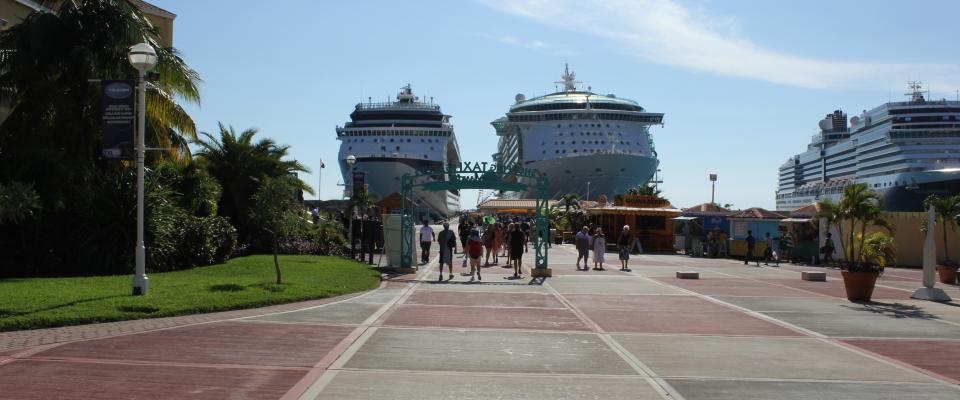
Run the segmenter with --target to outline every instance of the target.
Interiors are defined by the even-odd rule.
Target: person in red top
[[[471,280],[473,280],[474,269],[476,273],[477,280],[482,280],[480,272],[481,267],[480,264],[480,260],[484,253],[484,244],[478,231],[475,229],[470,232],[471,233],[467,242],[467,247],[466,251],[469,257],[471,270],[470,269]]]

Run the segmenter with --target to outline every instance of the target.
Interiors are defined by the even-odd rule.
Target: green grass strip
[[[0,279],[0,331],[20,330],[146,318],[152,318],[257,307],[336,296],[376,288],[380,281],[380,274],[366,265],[339,257],[325,256],[281,256],[280,261],[284,284],[276,286],[272,255],[257,255],[233,259],[223,264],[172,272],[150,274],[150,293],[146,296],[131,296],[132,275],[62,278]]]

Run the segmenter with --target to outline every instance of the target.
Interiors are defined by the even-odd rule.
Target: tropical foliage
[[[147,146],[173,149],[150,154],[151,165],[165,158],[188,161],[187,142],[195,136],[196,126],[178,102],[199,102],[199,75],[185,64],[174,48],[160,47],[153,38],[157,32],[129,0],[76,0],[44,3],[55,5],[55,12],[35,12],[0,35],[0,102],[10,111],[0,126],[0,180],[5,192],[4,219],[0,221],[1,275],[120,273],[132,268],[135,203],[135,177],[129,164],[101,159],[101,123],[99,79],[134,79],[138,73],[126,62],[129,45],[141,42],[152,43],[157,50],[159,78],[148,93]]]
[[[246,129],[238,134],[233,128],[220,123],[218,137],[202,131],[203,139],[195,142],[200,147],[196,154],[197,161],[219,182],[223,192],[218,205],[218,214],[229,219],[237,229],[241,239],[246,242],[254,241],[255,230],[250,219],[250,200],[266,179],[291,176],[299,172],[310,172],[307,168],[295,160],[287,160],[289,146],[276,144],[272,139],[264,138],[254,142],[254,137],[259,131],[254,128]],[[312,193],[312,189],[299,179],[294,179],[290,181],[294,186],[292,190],[300,190]]]
[[[936,216],[936,222],[942,226],[943,235],[944,261],[944,265],[957,265],[950,257],[949,252],[949,244],[947,236],[948,231],[957,227],[957,221],[960,220],[960,195],[942,197],[940,196],[932,195],[925,199],[924,205],[926,209],[933,205]]]
[[[642,185],[628,189],[627,194],[630,195],[642,195],[660,197],[662,192],[654,186],[648,185]]]
[[[890,255],[888,253],[869,250],[867,240],[872,237],[879,241],[879,236],[867,234],[867,230],[872,227],[882,229],[888,232],[892,232],[892,227],[884,217],[878,195],[865,184],[854,184],[844,188],[842,200],[838,204],[827,199],[821,202],[817,216],[826,219],[829,226],[837,226],[846,262],[844,267],[851,271],[880,271],[892,259],[877,260],[878,256]],[[843,231],[846,225],[848,232]],[[889,243],[894,239],[889,238]]]

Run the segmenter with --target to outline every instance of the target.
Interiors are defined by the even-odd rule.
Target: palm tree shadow
[[[922,308],[915,305],[911,305],[899,303],[885,303],[872,301],[870,302],[860,303],[856,305],[849,305],[845,304],[841,306],[852,310],[863,311],[898,319],[927,319],[925,320],[940,319],[937,316],[926,311]]]

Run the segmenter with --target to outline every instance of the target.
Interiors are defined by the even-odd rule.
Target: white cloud
[[[786,85],[810,88],[887,87],[892,83],[918,77],[941,88],[960,86],[960,71],[955,64],[923,63],[883,63],[827,60],[800,56],[761,47],[740,33],[737,18],[718,16],[701,7],[686,7],[671,0],[483,0],[485,4],[498,10],[578,33],[606,38],[618,42],[632,53],[647,61],[728,76],[756,79]]]
[[[510,45],[535,50],[554,55],[573,55],[573,52],[558,45],[544,42],[539,40],[527,40],[508,35],[500,35],[480,34],[481,37]]]

